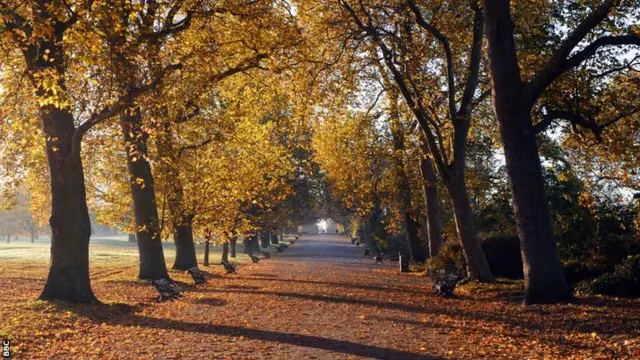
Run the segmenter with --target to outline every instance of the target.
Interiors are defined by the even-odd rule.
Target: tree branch
[[[82,139],[87,132],[96,125],[105,121],[115,116],[132,104],[137,97],[157,87],[168,73],[182,68],[182,64],[173,64],[166,67],[150,82],[138,88],[133,88],[126,94],[120,97],[116,103],[104,108],[100,111],[93,114],[90,118],[79,124],[75,131],[73,138],[71,157],[79,159]]]
[[[424,29],[433,35],[441,44],[444,50],[446,59],[446,70],[448,86],[449,111],[451,120],[455,123],[457,119],[457,115],[455,95],[456,90],[455,83],[455,73],[453,55],[449,39],[433,25],[425,21],[419,8],[414,0],[406,0],[407,3],[416,17],[416,22]],[[476,17],[479,12],[480,11],[476,11]],[[482,15],[480,13],[480,19],[482,19]],[[475,41],[473,50],[475,51]],[[480,31],[482,34],[482,25]],[[474,41],[476,40],[474,32]]]

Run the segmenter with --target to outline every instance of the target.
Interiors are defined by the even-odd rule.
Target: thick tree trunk
[[[463,171],[454,174],[456,177],[445,182],[449,192],[454,210],[456,225],[467,264],[467,271],[470,278],[483,282],[493,282],[494,279],[477,235],[472,211],[469,204],[469,200],[464,178]]]
[[[232,237],[230,240],[230,255],[232,258],[236,258],[236,251],[237,237]]]
[[[169,277],[167,271],[161,239],[155,195],[153,179],[150,166],[146,159],[147,151],[146,136],[141,127],[141,115],[139,109],[129,109],[121,115],[120,122],[127,152],[127,162],[131,185],[137,231],[137,241],[140,259],[139,274],[139,279],[157,279]]]
[[[176,248],[176,256],[174,264],[172,268],[178,270],[186,270],[197,266],[197,261],[192,228],[192,221],[189,216],[180,223],[175,224],[174,235],[174,240]]]
[[[503,143],[508,176],[513,197],[513,203],[518,233],[521,243],[525,281],[525,304],[555,303],[574,300],[563,273],[558,255],[551,218],[544,189],[544,183],[536,139],[532,126],[530,115],[533,104],[527,102],[523,93],[513,33],[513,24],[508,0],[490,1],[484,1],[486,31],[489,45],[489,57],[492,76],[493,104]]]
[[[51,180],[51,253],[49,273],[40,299],[88,303],[97,301],[91,288],[89,276],[89,244],[91,229],[87,205],[83,169],[80,157],[72,156],[72,143],[75,130],[73,115],[67,110],[56,109],[52,105],[40,108],[40,116],[47,141],[46,148]],[[53,56],[62,56],[62,54],[54,54]]]
[[[204,257],[203,265],[205,266],[209,266],[209,261],[210,243],[210,238],[207,236],[205,240]]]
[[[221,262],[224,263],[229,263],[229,244],[230,243],[226,242],[223,244],[222,251]]]
[[[423,179],[423,189],[426,212],[427,228],[428,235],[429,253],[430,258],[436,257],[443,242],[442,237],[442,233],[437,194],[437,188],[435,175],[431,159],[426,158],[421,160],[420,168]]]

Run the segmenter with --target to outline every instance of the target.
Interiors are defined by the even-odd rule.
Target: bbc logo
[[[6,339],[5,339],[2,344],[2,358],[6,359],[10,358],[11,355],[10,350],[10,340]]]

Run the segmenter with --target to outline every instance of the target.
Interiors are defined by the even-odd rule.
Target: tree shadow
[[[281,282],[299,283],[320,285],[335,286],[347,288],[367,290],[390,292],[411,293],[419,294],[423,295],[425,291],[421,291],[412,289],[393,287],[386,287],[371,285],[366,285],[350,283],[335,282],[323,281],[307,280],[287,279],[276,279],[255,277],[251,277],[250,280],[276,281]]]
[[[135,315],[128,315],[120,319],[111,319],[113,324],[128,326],[139,326],[148,328],[164,330],[168,329],[205,334],[236,337],[241,336],[247,339],[293,345],[330,351],[350,355],[378,359],[442,359],[441,357],[437,357],[388,348],[316,336],[257,329],[252,329],[235,326],[188,322],[175,320],[153,318]]]
[[[214,298],[206,298],[204,299],[199,299],[192,302],[195,304],[199,304],[218,307],[220,306],[224,306],[228,303],[226,300]]]
[[[229,284],[231,285],[227,285],[223,286],[223,288],[230,289],[238,289],[255,290],[259,290],[263,288],[258,286],[253,286],[239,285]]]
[[[521,327],[533,331],[542,329],[541,324],[530,323],[507,313],[475,312],[471,312],[464,310],[457,310],[453,307],[445,308],[446,305],[438,308],[422,306],[418,306],[389,302],[383,302],[361,298],[350,298],[313,294],[305,294],[292,292],[274,291],[260,291],[239,289],[225,290],[207,289],[206,292],[223,293],[240,293],[294,298],[331,303],[360,305],[369,306],[391,310],[395,310],[409,312],[417,314],[435,314],[446,315],[464,319],[468,318]],[[454,298],[450,298],[451,301],[459,301]]]
[[[254,273],[246,276],[251,277],[261,277],[276,278],[280,276],[274,274],[258,273]]]

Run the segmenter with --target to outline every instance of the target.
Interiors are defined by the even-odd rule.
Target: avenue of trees
[[[217,242],[234,252],[237,238],[267,239],[313,214],[345,222],[352,234],[382,251],[405,251],[414,262],[436,265],[439,258],[454,257],[470,281],[495,282],[495,254],[488,251],[488,241],[499,237],[516,239],[516,256],[525,281],[525,304],[573,301],[569,268],[583,280],[610,272],[628,256],[639,256],[637,205],[629,200],[640,182],[640,5],[638,0],[559,1],[281,0],[214,1],[210,0],[124,1],[0,0],[0,183],[3,198],[29,195],[20,202],[35,224],[49,224],[51,236],[50,271],[40,299],[95,303],[89,277],[90,219],[137,234],[140,279],[169,278],[161,241],[171,237],[177,247],[174,269],[185,270],[198,265],[194,241]],[[2,201],[7,208],[19,202]]]

